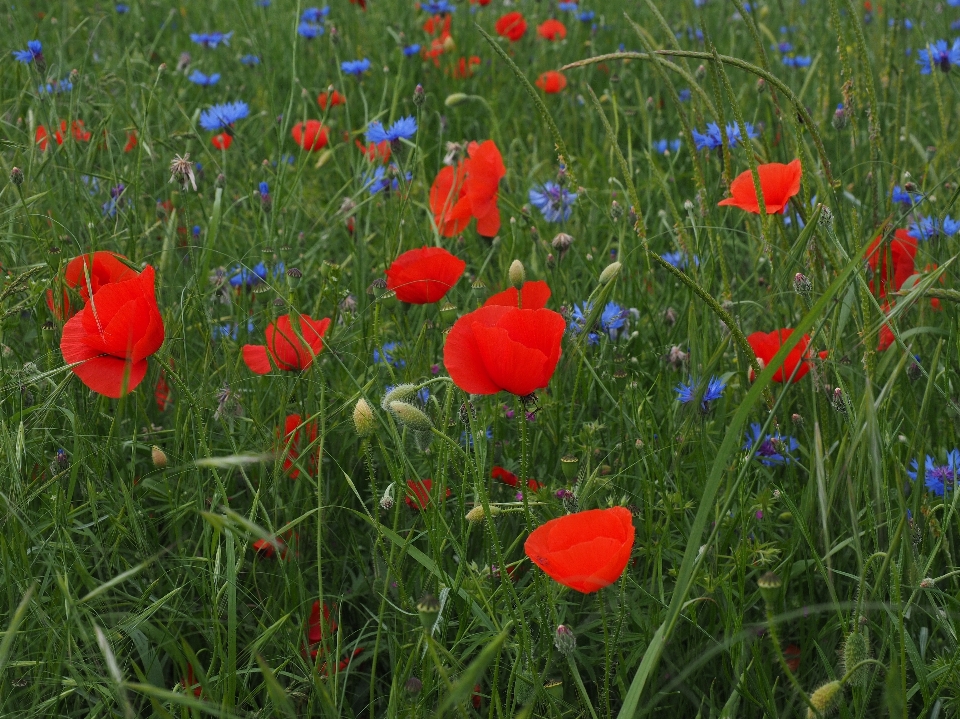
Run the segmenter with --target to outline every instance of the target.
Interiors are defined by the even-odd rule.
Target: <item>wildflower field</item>
[[[81,2],[6,4],[0,80],[0,564],[0,717],[826,717],[951,717],[960,714],[960,522],[955,485],[960,466],[956,259],[960,245],[960,0],[636,0],[336,0],[327,8],[286,0]]]

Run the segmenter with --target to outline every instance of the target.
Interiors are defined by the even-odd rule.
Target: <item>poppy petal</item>
[[[244,362],[250,370],[258,374],[264,375],[270,373],[273,368],[268,357],[267,348],[262,345],[248,345],[243,345],[242,352]]]

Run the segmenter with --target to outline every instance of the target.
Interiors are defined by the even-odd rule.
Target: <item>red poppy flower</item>
[[[257,555],[266,559],[272,559],[279,553],[279,559],[286,559],[288,555],[288,550],[292,544],[295,549],[298,539],[298,534],[291,529],[283,537],[279,536],[275,536],[270,539],[259,539],[254,542],[252,546]]]
[[[474,4],[482,6],[486,6],[490,4],[491,0],[469,0],[470,4]]]
[[[127,141],[123,149],[124,152],[127,153],[131,151],[137,147],[138,141],[138,137],[135,130],[128,133]]]
[[[325,147],[328,143],[328,130],[319,121],[311,119],[305,122],[299,122],[291,129],[291,134],[296,143],[306,151],[315,152]]]
[[[471,698],[471,702],[475,710],[480,711],[482,697],[480,691],[481,693],[481,685],[476,683]]]
[[[390,159],[392,154],[390,141],[386,140],[376,143],[371,142],[367,146],[356,139],[355,144],[365,156],[370,163],[379,160],[385,165]]]
[[[429,35],[438,34],[441,41],[450,36],[451,17],[448,13],[444,15],[436,15],[431,17],[426,20],[423,26],[423,31]]]
[[[41,152],[47,149],[49,136],[46,127],[41,125],[37,127],[35,134],[35,142],[40,146]],[[55,132],[54,137],[55,140],[58,145],[62,145],[64,140],[64,134],[66,131],[66,121],[60,121],[60,129]]]
[[[801,652],[799,647],[795,644],[791,644],[784,647],[783,652],[786,663],[791,672],[795,673],[799,670]]]
[[[941,310],[941,301],[937,298],[933,298],[929,301],[933,310],[937,311]],[[928,273],[932,272],[938,268],[938,263],[927,263],[924,268],[924,273]],[[944,286],[945,283],[945,277],[942,273],[939,279],[939,283]],[[900,287],[898,287],[899,292]]]
[[[591,593],[615,582],[624,571],[632,550],[635,532],[631,512],[622,506],[608,509],[588,510],[551,520],[534,530],[526,540],[524,547],[526,555],[549,576],[559,583],[582,593]]]
[[[346,104],[346,99],[344,95],[335,90],[321,92],[317,98],[317,102],[321,109],[325,111],[329,106],[330,108]]]
[[[783,365],[773,376],[772,380],[779,383],[786,382],[792,375],[792,382],[797,382],[810,370],[811,363],[808,351],[810,340],[809,335],[805,335],[787,356]],[[756,355],[761,369],[765,368],[770,362],[783,344],[793,334],[793,329],[785,328],[768,333],[756,332],[748,336],[747,340]],[[755,379],[752,367],[748,372],[751,382]],[[828,352],[824,351],[818,354],[822,358],[826,358]]]
[[[481,64],[481,59],[477,56],[470,56],[469,60],[464,57],[459,58],[458,62],[454,69],[453,76],[456,79],[465,79],[473,76],[473,68]]]
[[[540,309],[545,307],[547,301],[551,295],[551,290],[545,281],[525,281],[520,291],[513,287],[489,297],[484,304],[484,307],[493,306],[520,307],[524,309]],[[520,299],[518,303],[518,294]]]
[[[770,163],[759,165],[757,169],[767,214],[782,213],[791,198],[799,192],[802,172],[800,160],[797,159],[788,164]],[[719,201],[718,206],[735,206],[750,213],[759,214],[760,210],[751,172],[745,170],[731,184],[730,189],[732,197]]]
[[[555,19],[549,19],[537,27],[538,34],[545,39],[552,41],[565,38],[567,33],[566,28],[563,23]]]
[[[459,318],[448,335],[444,347],[444,365],[456,385],[470,394],[493,394],[503,390],[522,397],[547,386],[561,355],[561,341],[566,325],[562,315],[549,309],[524,309],[494,305],[482,307]]]
[[[332,620],[330,611],[325,602],[323,605],[323,617],[321,621],[321,613],[319,601],[315,601],[312,606],[311,613],[308,619],[308,645],[310,648],[310,656],[315,659],[319,650],[315,646],[326,638],[330,638],[338,629],[338,624],[333,618]]]
[[[366,0],[350,0],[351,4],[358,4],[361,8],[361,9],[365,11],[366,9]]]
[[[165,372],[161,372],[155,387],[154,397],[158,408],[161,412],[165,411],[169,404],[170,393],[170,389],[166,379]]]
[[[916,272],[914,264],[917,248],[917,240],[909,235],[906,230],[900,229],[895,232],[893,240],[881,245],[882,235],[877,237],[868,248],[867,261],[873,273],[870,283],[870,289],[880,297],[886,297],[889,282],[893,281],[893,291],[899,291],[907,279]]]
[[[436,177],[430,191],[430,202],[436,223],[443,236],[450,237],[463,231],[474,216],[477,220],[477,232],[483,236],[494,237],[500,228],[500,216],[497,204],[500,179],[507,173],[499,149],[491,139],[481,143],[471,142],[468,147],[468,158],[458,164],[456,168],[448,166],[443,168]]]
[[[526,32],[527,24],[523,15],[518,12],[510,12],[498,19],[495,25],[495,29],[498,35],[507,38],[512,42],[520,40]]]
[[[154,269],[149,265],[141,274],[126,280],[106,285],[96,292],[82,311],[72,317],[64,326],[60,346],[65,362],[78,365],[70,368],[88,388],[107,397],[116,398],[136,388],[144,378],[147,368],[147,358],[159,349],[164,339],[164,324],[157,305],[154,284]]]
[[[76,141],[85,142],[89,141],[91,137],[91,133],[85,130],[84,122],[81,120],[76,120],[71,123],[71,133]],[[61,122],[61,129],[64,129],[65,123]]]
[[[317,437],[317,422],[308,422],[304,425],[301,417],[298,413],[286,416],[282,436],[278,433],[281,445],[281,451],[284,451],[283,469],[287,472],[291,479],[298,479],[301,470],[295,465],[300,456],[301,451],[316,441]],[[310,472],[315,471],[317,458],[315,452],[310,461]]]
[[[315,320],[304,314],[299,316],[298,327],[294,327],[289,314],[279,317],[275,323],[269,324],[265,332],[266,345],[246,345],[242,348],[244,361],[250,370],[258,374],[266,374],[272,371],[271,359],[276,367],[283,371],[298,371],[308,368],[323,348],[323,337],[331,322],[329,318]]]
[[[424,247],[403,252],[387,270],[387,289],[394,291],[399,300],[413,304],[429,304],[439,301],[460,278],[464,271],[466,263],[443,248],[433,247]]]
[[[536,81],[536,85],[547,94],[555,94],[560,92],[566,88],[567,84],[567,80],[563,74],[557,71],[550,70],[541,74]]]
[[[895,341],[895,337],[888,324],[884,323],[880,328],[878,335],[878,342],[877,351],[882,352],[886,351]],[[892,306],[889,302],[883,302],[882,309],[885,314],[889,314]]]
[[[186,691],[190,691],[192,686],[192,692],[195,698],[199,698],[202,693],[202,688],[194,675],[194,671],[191,664],[188,663],[187,668],[187,676],[181,679],[181,684]]]
[[[404,500],[407,505],[412,508],[422,510],[431,504],[432,479],[425,479],[423,480],[407,480],[408,493]],[[449,498],[452,492],[447,488],[445,494],[445,498]]]
[[[96,251],[88,255],[82,255],[74,258],[65,266],[64,281],[67,286],[76,290],[85,302],[102,288],[107,285],[125,281],[138,276],[137,272],[122,261],[126,257],[107,251]],[[87,274],[89,274],[89,288],[87,284]]]
[[[222,132],[213,136],[211,139],[211,143],[217,150],[228,150],[232,144],[233,140],[232,135],[226,132]]]
[[[516,488],[519,483],[519,479],[516,475],[502,467],[498,466],[493,466],[491,473],[491,478],[498,479],[509,486]],[[546,486],[534,479],[527,479],[527,487],[533,491],[537,491],[544,486]]]

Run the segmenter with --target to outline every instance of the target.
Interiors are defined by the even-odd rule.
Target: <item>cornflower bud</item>
[[[418,84],[415,89],[413,95],[413,102],[416,107],[422,107],[425,101],[425,92],[423,86],[420,84]]]
[[[415,695],[419,694],[422,689],[422,681],[418,678],[412,675],[405,683],[404,687],[408,694],[415,696]]]
[[[808,277],[801,273],[796,273],[793,284],[795,292],[799,295],[806,297],[812,292],[812,283]]]
[[[621,205],[614,199],[611,203],[610,211],[611,219],[615,222],[619,220],[623,215],[623,209]]]
[[[557,628],[555,632],[554,642],[555,646],[560,653],[566,656],[573,652],[576,647],[576,638],[573,632],[567,627],[561,624]]]
[[[563,253],[572,245],[574,238],[568,234],[561,232],[554,237],[551,243],[552,247]]]
[[[10,180],[17,188],[21,187],[24,181],[24,176],[23,171],[16,166],[12,168],[10,175]]]
[[[696,71],[695,76],[698,81],[703,81],[706,76],[706,67],[702,64],[698,66]]]
[[[848,116],[843,104],[841,102],[837,107],[832,118],[832,124],[835,130],[840,131],[846,127],[848,122]]]

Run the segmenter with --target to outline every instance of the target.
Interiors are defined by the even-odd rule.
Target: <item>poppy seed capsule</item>
[[[521,289],[525,281],[525,269],[522,263],[518,260],[514,260],[511,264],[508,273],[508,277],[510,284],[518,290]]]
[[[408,403],[400,401],[394,401],[389,404],[390,410],[401,423],[412,428],[412,429],[424,432],[430,432],[433,427],[432,423],[428,416],[422,411],[416,407]]]
[[[579,466],[579,460],[576,456],[570,455],[566,455],[561,458],[561,466],[564,477],[569,480],[574,478],[577,474]]]
[[[779,576],[772,572],[767,572],[760,577],[757,582],[759,588],[766,604],[773,605],[777,600],[782,583],[782,581]]]
[[[154,467],[161,469],[167,466],[168,460],[167,456],[160,447],[154,445],[151,449],[151,456]]]
[[[824,684],[817,689],[810,697],[810,705],[807,711],[807,719],[817,719],[832,712],[835,708],[843,685],[838,681],[835,680]]]
[[[353,420],[357,434],[361,437],[365,437],[371,434],[375,428],[375,419],[372,408],[364,398],[360,398],[355,406],[353,413]]]
[[[285,272],[289,286],[294,286],[298,285],[303,275],[302,271],[297,268],[289,268]]]
[[[441,607],[439,601],[432,594],[424,594],[416,606],[422,626],[428,631],[432,629],[440,613]]]
[[[457,319],[457,308],[449,302],[445,302],[443,306],[439,310],[441,318],[445,323],[451,323]]]
[[[601,273],[599,279],[599,283],[602,285],[606,285],[618,276],[623,265],[619,262],[613,262],[606,267]]]
[[[18,188],[22,186],[24,179],[24,175],[21,169],[17,167],[13,167],[10,174],[10,179],[13,184]]]

